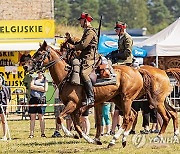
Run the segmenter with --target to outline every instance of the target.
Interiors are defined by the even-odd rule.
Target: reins
[[[41,68],[38,69],[41,69],[43,72],[48,69],[52,66],[56,64],[58,62],[62,60],[63,60],[63,56],[58,56],[60,57],[52,61],[50,61],[50,59],[49,55],[52,49],[50,51],[49,49],[51,48],[48,48],[47,53],[48,51],[47,57],[49,61],[49,63]],[[58,88],[60,87],[59,91],[61,91],[63,86],[65,83],[65,81],[66,77],[61,81],[63,82],[59,82],[59,83],[55,88],[53,93],[50,99],[45,102],[50,102],[53,97],[55,92],[57,89]],[[42,61],[44,61],[46,57],[45,55]]]

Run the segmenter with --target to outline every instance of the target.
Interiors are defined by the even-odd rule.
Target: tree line
[[[93,26],[98,27],[98,23],[101,15],[102,15],[103,19],[102,23],[103,29],[110,30],[115,26],[115,21],[121,21],[126,22],[129,28],[141,28],[146,27],[151,35],[152,34],[157,32],[163,29],[176,20],[180,15],[180,0],[55,0],[54,6],[55,8],[55,20],[57,24],[62,24],[72,26],[77,26],[78,23],[77,18],[80,16],[81,12],[86,12],[92,15],[94,19]]]

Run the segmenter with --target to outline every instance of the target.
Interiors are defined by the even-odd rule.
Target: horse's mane
[[[60,49],[55,49],[51,46],[48,45],[49,48],[52,48],[50,49],[54,51],[60,56],[62,56],[62,51],[61,53]]]

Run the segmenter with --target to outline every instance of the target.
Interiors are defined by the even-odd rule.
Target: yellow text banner
[[[0,20],[0,38],[54,38],[55,31],[54,20]]]
[[[17,87],[21,87],[25,85],[23,83],[24,75],[24,70],[22,66],[16,67],[14,65],[14,69],[13,66],[9,66],[9,69],[7,65],[7,67],[0,67],[0,75],[2,75],[5,79],[6,86],[7,85],[13,87],[13,86]]]

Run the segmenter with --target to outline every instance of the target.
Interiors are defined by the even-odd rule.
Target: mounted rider
[[[128,66],[132,64],[133,60],[132,50],[133,42],[132,38],[126,31],[126,27],[127,27],[126,23],[120,22],[116,22],[116,26],[114,28],[116,32],[116,33],[119,37],[118,44],[118,50],[112,51],[111,56],[110,54],[110,59],[112,59],[112,62],[118,64],[123,64],[128,65]]]
[[[96,30],[91,25],[91,21],[94,19],[89,15],[91,14],[85,13],[83,12],[78,19],[82,28],[84,29],[83,35],[80,41],[76,41],[71,38],[69,33],[66,33],[67,41],[69,44],[70,42],[70,48],[75,50],[76,51],[81,51],[80,55],[78,57],[77,56],[78,60],[77,59],[74,60],[76,67],[77,65],[81,66],[81,76],[84,83],[84,86],[86,94],[87,97],[85,102],[83,102],[83,105],[94,105],[94,97],[93,86],[91,80],[89,76],[90,74],[93,70],[95,65],[99,58],[99,56],[97,50],[98,39]],[[79,59],[80,63],[78,63],[78,61]]]

